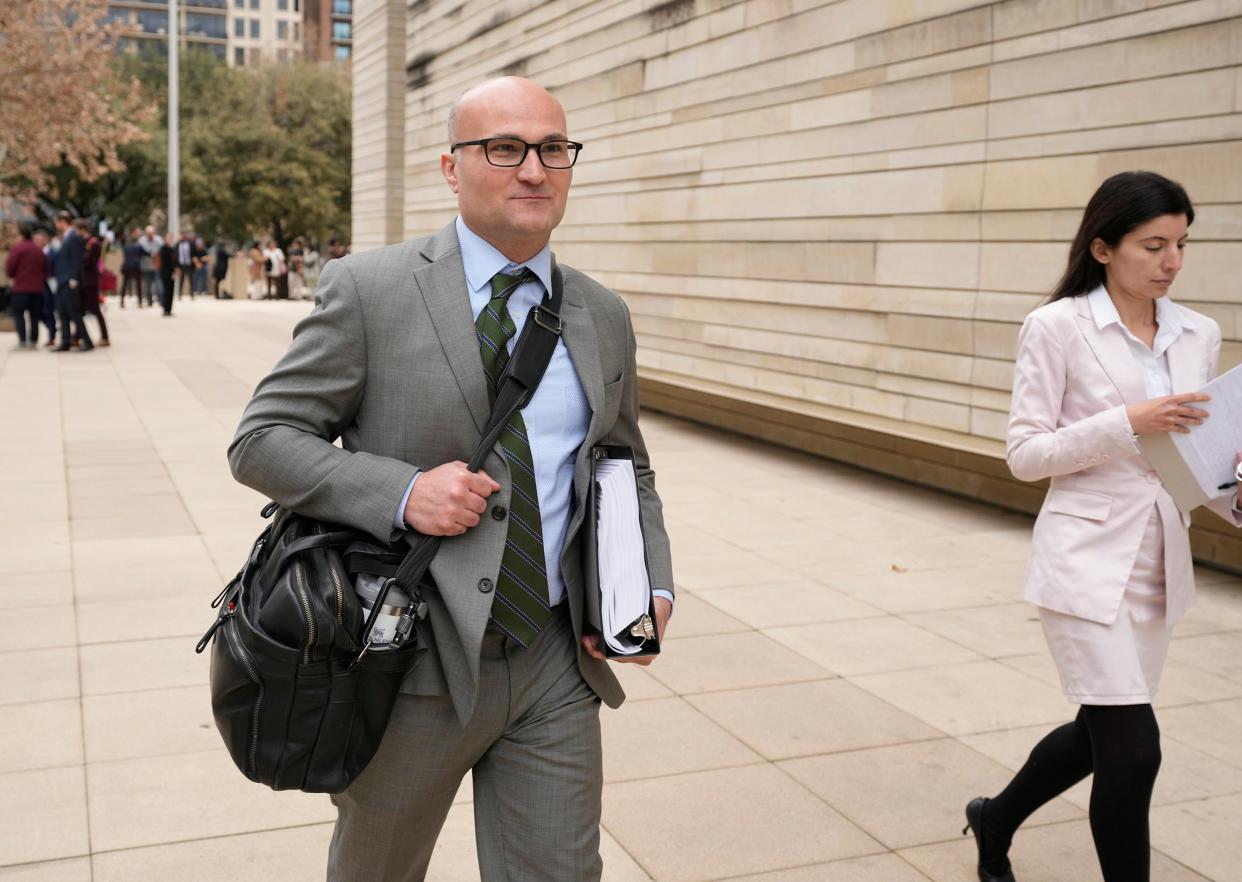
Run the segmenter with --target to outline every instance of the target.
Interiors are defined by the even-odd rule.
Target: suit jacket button
[[[478,590],[483,593],[488,593],[492,591],[494,586],[492,580],[486,577],[479,580],[478,585]]]
[[[503,506],[497,505],[491,511],[491,515],[494,520],[501,521],[505,519],[507,512]]]

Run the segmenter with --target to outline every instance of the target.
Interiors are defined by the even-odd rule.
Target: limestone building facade
[[[1222,371],[1242,361],[1242,0],[597,0],[357,0],[354,21],[354,247],[371,247],[436,230],[454,215],[454,202],[438,171],[449,104],[465,87],[491,75],[520,72],[548,86],[567,107],[571,137],[585,143],[567,216],[553,241],[559,259],[588,272],[626,297],[639,335],[643,403],[923,484],[1029,511],[1037,510],[1044,488],[1013,481],[1005,465],[1003,440],[1018,327],[1056,281],[1084,203],[1101,180],[1119,170],[1150,168],[1183,182],[1200,209],[1174,298],[1217,319],[1225,336]],[[1226,527],[1196,513],[1195,550],[1201,559],[1242,570],[1242,542]]]

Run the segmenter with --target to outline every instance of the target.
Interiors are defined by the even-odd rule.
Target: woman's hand
[[[1138,435],[1158,434],[1173,431],[1187,434],[1191,427],[1199,425],[1210,415],[1206,411],[1189,405],[1190,402],[1210,401],[1210,396],[1199,393],[1184,393],[1151,399],[1137,404],[1127,406],[1126,411],[1133,432]]]

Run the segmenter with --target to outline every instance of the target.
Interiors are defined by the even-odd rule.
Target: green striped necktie
[[[492,621],[505,633],[524,646],[528,646],[551,617],[539,502],[532,457],[524,419],[520,411],[514,413],[498,440],[509,466],[512,482],[508,530],[492,607]],[[507,345],[517,331],[508,309],[508,298],[524,282],[538,280],[527,268],[518,275],[497,274],[491,279],[492,297],[475,322],[484,370],[488,381],[489,399],[494,405],[499,381],[509,357]]]

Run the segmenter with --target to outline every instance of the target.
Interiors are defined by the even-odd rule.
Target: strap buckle
[[[533,317],[536,324],[560,336],[562,332],[562,323],[559,315],[546,307],[542,302],[534,308]]]

